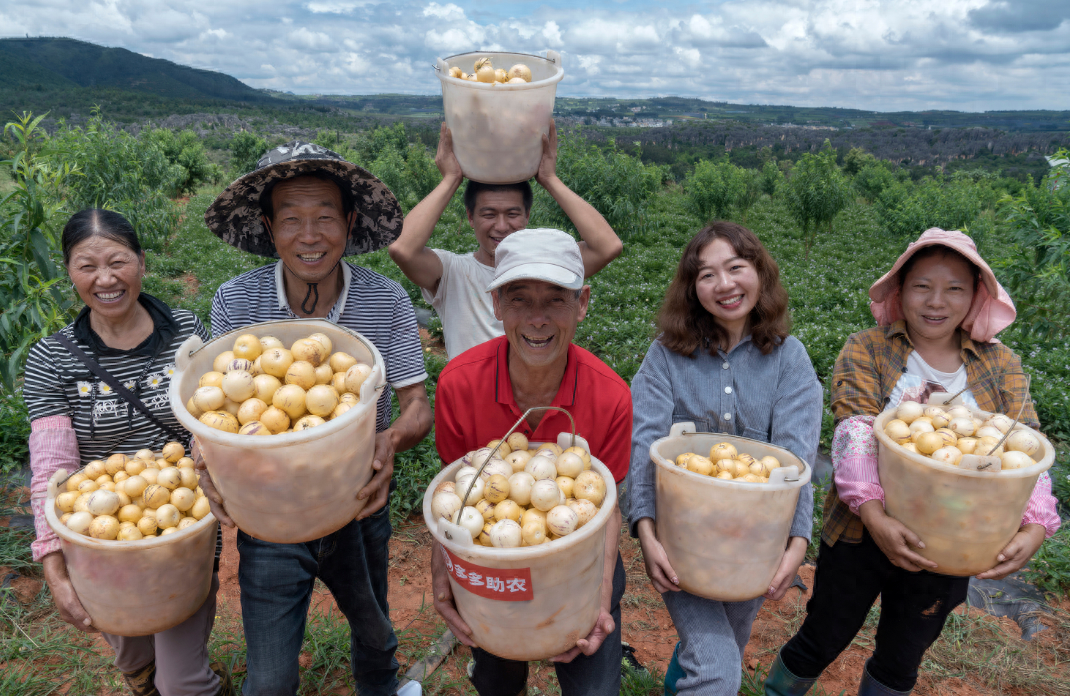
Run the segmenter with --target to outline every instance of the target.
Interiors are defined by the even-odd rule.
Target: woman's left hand
[[[791,585],[805,556],[808,545],[807,540],[803,537],[791,537],[776,573],[771,581],[769,589],[763,596],[767,599],[779,600],[784,596]]]
[[[991,569],[977,575],[977,579],[1001,579],[1023,567],[1041,546],[1046,537],[1045,528],[1039,524],[1028,524],[1022,527],[997,557],[997,565]]]

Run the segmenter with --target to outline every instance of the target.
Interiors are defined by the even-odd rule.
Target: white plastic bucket
[[[651,443],[650,456],[656,467],[656,535],[679,578],[681,588],[694,595],[721,601],[743,601],[756,598],[767,592],[785,551],[801,488],[810,482],[812,471],[806,463],[784,448],[747,438],[720,433],[696,433],[693,422],[673,424],[669,436]],[[727,442],[758,459],[768,455],[776,457],[784,467],[796,464],[799,472],[783,468],[773,471],[768,483],[748,483],[724,480],[696,473],[675,465],[676,457],[687,452],[708,455],[710,448],[720,442]]]
[[[1016,428],[1029,430],[1040,438],[1043,447],[1034,458],[1037,464],[1025,468],[994,472],[964,470],[937,462],[929,458],[902,448],[884,433],[884,425],[895,416],[894,409],[885,411],[876,418],[873,428],[878,444],[878,467],[881,486],[885,491],[885,511],[920,537],[927,547],[916,552],[939,565],[933,572],[955,576],[971,576],[988,570],[997,565],[996,557],[1019,530],[1023,514],[1039,477],[1054,461],[1054,447],[1042,434],[1019,423]],[[977,416],[984,418],[992,414],[970,408]]]
[[[196,439],[215,486],[223,498],[227,513],[241,530],[256,538],[274,543],[300,543],[324,537],[351,522],[368,501],[357,499],[357,494],[371,479],[378,396],[385,383],[383,359],[373,344],[358,333],[322,319],[267,322],[249,325],[223,335],[204,345],[196,334],[185,341],[176,355],[176,371],[170,386],[170,404],[178,420]],[[372,366],[372,372],[360,389],[360,403],[339,417],[308,430],[265,437],[227,433],[202,424],[184,406],[197,388],[199,377],[210,370],[215,357],[231,348],[237,335],[277,336],[286,346],[317,331],[330,337],[334,352],[343,351]]]
[[[472,630],[472,637],[481,648],[502,658],[525,661],[547,659],[570,649],[589,634],[599,616],[604,568],[606,533],[617,535],[620,530],[606,530],[609,517],[617,502],[615,481],[607,467],[592,456],[592,469],[602,475],[606,485],[606,498],[595,517],[574,533],[547,544],[509,549],[484,547],[473,542],[468,532],[433,516],[431,506],[434,489],[443,481],[452,481],[464,462],[459,460],[442,470],[425,491],[423,512],[429,531],[452,557],[447,556],[451,587],[458,612]],[[456,577],[458,565],[465,576],[477,572],[480,582],[487,583],[491,577],[504,582],[506,586],[492,598],[478,595]],[[561,433],[557,442],[564,448],[570,446],[571,434]],[[516,601],[511,597],[530,590],[531,599]],[[514,578],[500,578],[494,571],[505,571]],[[586,445],[577,436],[577,444]]]
[[[445,120],[452,133],[453,149],[465,177],[482,183],[505,184],[528,180],[536,174],[542,153],[542,136],[549,133],[557,86],[564,75],[560,54],[548,50],[546,58],[537,55],[482,51],[462,54],[438,59],[435,68],[442,85]],[[527,65],[532,73],[532,82],[523,84],[502,84],[482,83],[449,77],[449,68],[456,66],[466,73],[473,73],[475,60],[487,56],[496,68],[508,69],[519,62]]]
[[[47,522],[59,538],[69,577],[83,607],[91,618],[94,627],[109,634],[124,636],[145,636],[167,630],[184,622],[202,606],[210,589],[214,563],[217,523],[211,513],[190,527],[161,537],[151,537],[135,541],[106,541],[75,533],[61,523],[55,509],[58,486],[68,479],[61,474],[49,481],[45,510]]]

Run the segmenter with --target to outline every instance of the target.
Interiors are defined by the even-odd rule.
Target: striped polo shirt
[[[409,297],[400,284],[368,269],[343,261],[341,267],[343,278],[343,289],[336,303],[325,318],[331,322],[358,332],[372,343],[383,357],[387,382],[395,389],[418,384],[427,378],[415,314]],[[247,272],[228,281],[219,287],[213,299],[210,317],[212,333],[217,336],[251,324],[269,321],[301,319],[290,307],[283,286],[283,265],[280,261]],[[377,404],[377,433],[389,427],[391,418],[390,389],[384,389]]]
[[[159,451],[166,442],[176,439],[170,434],[163,432],[140,412],[128,404],[53,338],[47,336],[31,348],[26,362],[23,395],[31,420],[58,415],[69,416],[78,439],[79,457],[82,464],[119,452],[130,455],[143,448]],[[208,334],[201,322],[191,311],[167,308],[161,301],[144,297],[171,314],[175,324],[173,337],[154,359],[138,350],[97,352],[84,337],[80,338],[73,323],[62,329],[62,333],[141,399],[159,420],[171,430],[184,435],[182,445],[188,446],[188,434],[178,422],[170,408],[168,391],[175,364],[174,356],[181,344],[194,332],[207,341]]]

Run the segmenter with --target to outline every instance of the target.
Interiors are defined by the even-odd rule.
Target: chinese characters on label
[[[443,553],[448,570],[455,581],[470,592],[484,598],[502,601],[527,601],[533,599],[530,568],[504,569],[485,568],[459,558],[444,547],[440,547]]]

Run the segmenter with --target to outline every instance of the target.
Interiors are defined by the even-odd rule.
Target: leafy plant
[[[805,257],[808,258],[818,227],[825,227],[831,234],[833,218],[850,203],[848,183],[836,165],[836,154],[827,138],[821,150],[818,154],[806,154],[794,165],[787,187],[789,209],[803,231],[806,242]]]
[[[739,203],[748,192],[749,173],[725,160],[719,161],[704,160],[697,163],[693,172],[686,177],[684,185],[692,209],[700,220],[708,221],[727,218],[731,207]],[[753,197],[749,202],[753,204]]]
[[[875,201],[883,191],[896,183],[898,177],[882,162],[873,162],[865,165],[854,175],[853,184],[855,189],[866,201],[871,202]]]
[[[26,354],[33,343],[63,327],[70,319],[73,299],[61,291],[58,284],[65,275],[55,258],[59,249],[59,237],[54,225],[54,217],[59,209],[58,188],[76,172],[69,163],[53,165],[34,154],[48,137],[38,128],[42,118],[25,112],[20,118],[5,125],[4,134],[13,136],[22,147],[14,157],[1,163],[10,166],[14,181],[14,189],[0,201],[0,266],[5,270],[0,276],[0,358],[0,384],[8,394],[14,391]]]
[[[257,162],[267,149],[267,144],[264,139],[250,132],[244,130],[234,135],[230,144],[232,155],[230,164],[232,175],[237,178],[254,170]]]
[[[1070,334],[1070,199],[1070,175],[1058,167],[1042,188],[1032,187],[1019,197],[1004,199],[1003,242],[1009,245],[1009,255],[997,263],[1002,280],[1014,298],[1019,313],[1018,320],[1028,333],[1044,339]],[[1058,156],[1065,157],[1070,153],[1063,149]]]
[[[194,132],[189,130],[178,132],[168,129],[162,128],[144,132],[142,139],[159,147],[169,162],[181,168],[176,193],[191,195],[202,183],[219,183],[223,176],[221,168],[210,162],[202,142]]]
[[[105,121],[98,109],[83,127],[63,127],[40,153],[54,168],[66,163],[75,163],[82,175],[65,179],[66,206],[71,212],[92,207],[113,209],[125,216],[135,228],[143,244],[152,247],[160,247],[177,226],[179,214],[169,198],[180,194],[187,172],[179,165],[170,161],[161,146],[148,137],[139,139]]]
[[[970,225],[984,209],[995,204],[996,196],[988,184],[976,184],[966,179],[946,179],[942,177],[926,177],[917,185],[905,180],[886,187],[876,196],[875,206],[889,232],[901,238],[915,238],[928,228],[937,227],[948,230],[960,230]]]
[[[759,176],[759,184],[761,192],[771,197],[775,196],[784,180],[784,175],[777,163],[775,159],[768,159],[764,163]]]

